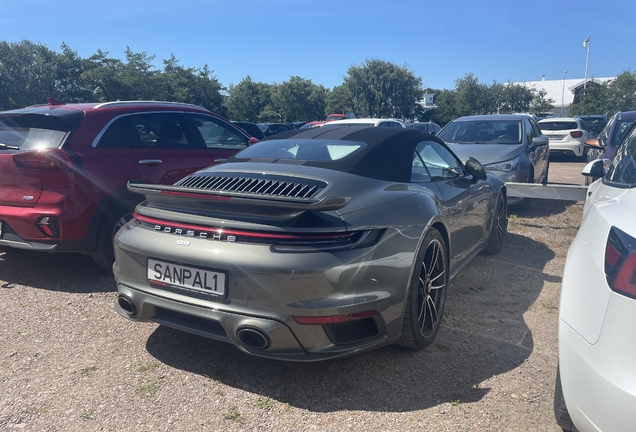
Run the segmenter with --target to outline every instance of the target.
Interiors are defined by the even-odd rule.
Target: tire
[[[437,229],[431,228],[426,234],[417,256],[417,260],[408,290],[401,337],[397,343],[404,347],[417,350],[423,349],[432,343],[436,336],[441,324],[447,291],[449,282],[447,248],[444,238]]]
[[[501,192],[498,198],[494,216],[493,223],[489,236],[488,242],[486,246],[482,251],[483,254],[488,255],[496,255],[500,250],[507,232],[508,220],[506,199],[504,194]]]
[[[561,385],[559,367],[557,367],[557,371],[555,387],[554,399],[554,403],[553,407],[554,411],[555,419],[557,423],[564,431],[569,432],[578,432],[570,417],[564,398]]]
[[[115,235],[120,228],[132,219],[133,212],[137,203],[130,201],[124,201],[124,202],[113,205],[105,214],[100,223],[96,236],[96,245],[95,249],[91,255],[96,264],[106,270],[112,270],[112,266],[115,260],[113,241]]]

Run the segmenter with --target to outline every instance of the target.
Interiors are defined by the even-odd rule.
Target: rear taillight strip
[[[212,234],[233,236],[250,239],[287,240],[293,240],[306,241],[347,239],[352,237],[357,233],[351,232],[316,234],[301,234],[279,233],[272,233],[256,231],[249,231],[210,227],[201,225],[187,224],[148,217],[134,212],[134,218],[143,223],[161,227],[167,227],[175,229],[188,230],[199,232],[204,232]]]

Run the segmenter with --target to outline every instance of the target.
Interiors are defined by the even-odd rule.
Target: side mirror
[[[252,145],[260,141],[255,137],[250,137],[248,144],[248,145]]]
[[[545,146],[549,144],[549,140],[546,135],[541,135],[537,137],[533,137],[532,141],[532,145],[536,147]]]
[[[602,148],[603,147],[598,139],[589,139],[585,141],[585,145],[589,147],[600,148]]]
[[[487,178],[486,170],[480,162],[473,157],[469,157],[466,161],[464,165],[468,174],[473,176],[474,178],[478,180]]]
[[[597,178],[604,177],[606,173],[605,165],[610,163],[610,160],[606,159],[598,159],[588,163],[582,170],[581,174],[587,177],[592,177]]]

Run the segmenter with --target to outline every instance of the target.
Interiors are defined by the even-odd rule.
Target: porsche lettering
[[[166,233],[195,238],[207,239],[219,241],[236,242],[236,236],[219,233],[213,233],[204,231],[183,229],[164,225],[155,224],[153,227],[154,230]]]

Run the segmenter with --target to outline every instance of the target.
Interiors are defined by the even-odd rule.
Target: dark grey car
[[[540,130],[532,117],[528,115],[482,115],[461,117],[449,123],[436,135],[448,144],[452,151],[462,160],[472,156],[482,163],[486,170],[496,175],[505,182],[534,183],[547,184],[548,178],[550,150],[548,144],[549,140]],[[508,200],[509,204],[527,204],[527,200],[518,198]]]
[[[396,342],[408,348],[421,349],[433,342],[441,322],[447,290],[454,275],[478,253],[497,254],[507,229],[506,192],[503,183],[471,158],[465,165],[438,139],[429,133],[401,128],[330,127],[286,132],[247,148],[226,163],[197,172],[171,186],[129,184],[129,189],[145,196],[146,201],[137,207],[134,219],[120,230],[115,238],[116,256],[114,272],[118,288],[117,313],[134,321],[150,321],[230,343],[250,354],[286,360],[311,361],[346,355]]]

